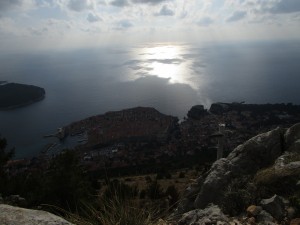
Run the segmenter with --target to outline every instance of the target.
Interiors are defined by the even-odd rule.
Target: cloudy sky
[[[44,49],[85,47],[107,45],[140,43],[147,42],[189,42],[255,40],[300,39],[300,0],[0,0],[0,50]]]

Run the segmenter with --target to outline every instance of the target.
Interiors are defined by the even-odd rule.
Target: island
[[[28,105],[44,99],[45,95],[45,91],[43,88],[31,85],[21,84],[17,83],[13,83],[1,82],[0,85],[0,110],[7,110]]]

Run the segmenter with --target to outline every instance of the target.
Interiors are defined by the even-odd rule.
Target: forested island
[[[6,110],[28,105],[41,100],[45,97],[45,91],[43,88],[31,85],[12,83],[1,82],[0,85],[0,110]]]

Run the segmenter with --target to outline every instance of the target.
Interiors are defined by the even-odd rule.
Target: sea
[[[91,116],[138,106],[153,107],[163,113],[176,116],[180,119],[184,118],[193,105],[202,104],[208,109],[213,102],[279,103],[287,103],[300,104],[300,41],[265,42],[237,42],[208,44],[174,43],[149,43],[126,46],[111,46],[83,49],[42,51],[31,53],[0,53],[0,81],[4,81],[36,85],[44,88],[46,92],[45,99],[28,106],[7,111],[0,111],[0,134],[7,139],[10,148],[15,147],[15,158],[32,157],[38,155],[47,145],[58,140],[42,138],[46,135],[55,133],[57,129],[70,123]],[[75,143],[66,141],[57,145],[61,148],[72,147]]]

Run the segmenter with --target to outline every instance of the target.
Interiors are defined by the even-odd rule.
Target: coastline
[[[32,85],[15,83],[9,83],[5,81],[0,81],[0,92],[1,96],[0,101],[0,109],[1,111],[5,111],[14,109],[26,106],[42,100],[45,98],[46,93],[44,88]]]
[[[46,96],[46,94],[44,94],[38,98],[31,100],[30,101],[15,105],[14,105],[7,107],[0,107],[0,110],[3,111],[7,111],[23,107],[28,106],[35,103],[43,100]]]

